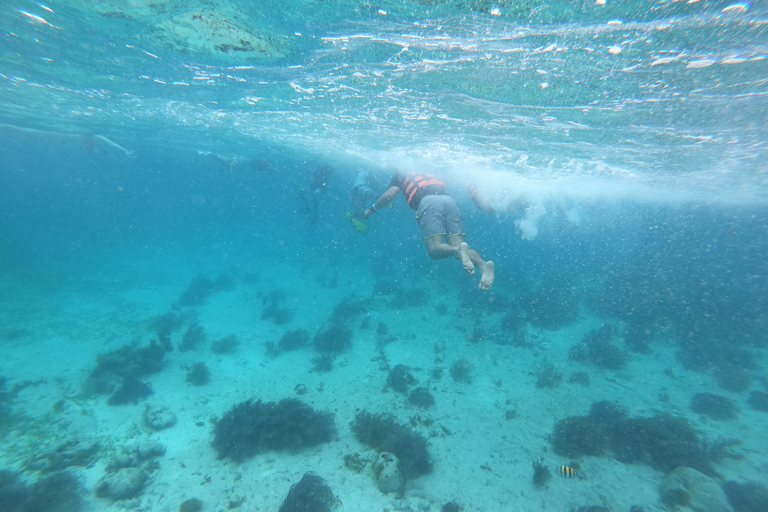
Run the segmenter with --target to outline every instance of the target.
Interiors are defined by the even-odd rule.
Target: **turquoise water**
[[[560,3],[504,2],[172,2],[63,0],[55,3],[16,1],[0,7],[0,291],[0,436],[0,498],[25,510],[176,510],[185,499],[201,499],[205,509],[277,510],[291,486],[310,470],[323,477],[347,510],[438,510],[451,501],[466,510],[573,510],[592,505],[611,510],[668,510],[661,484],[678,465],[699,469],[727,492],[734,511],[748,510],[738,495],[766,473],[766,321],[768,317],[768,202],[766,152],[768,21],[764,4],[723,2]],[[351,189],[361,169],[369,172],[376,190],[383,193],[394,169],[437,173],[462,209],[468,244],[496,266],[492,290],[476,290],[480,272],[468,277],[456,259],[430,259],[402,196],[372,216],[364,236],[348,221]],[[213,441],[231,407],[248,399],[276,402],[291,397],[334,415],[333,440],[294,449],[265,448],[243,461],[222,458]],[[364,443],[350,426],[359,410],[390,414],[428,441],[432,471],[412,477],[397,492],[380,492],[369,463],[358,473],[343,457],[376,458],[383,446]],[[563,448],[563,419],[588,416],[593,402],[619,403],[629,419],[595,426],[607,446],[595,454],[589,432]],[[127,372],[129,358],[107,371],[98,365],[127,345],[137,349],[165,342],[158,369]],[[433,406],[422,410],[389,383],[390,370],[400,363],[436,398]],[[128,468],[148,478],[130,497],[109,496],[102,481]],[[689,423],[695,434],[665,440],[646,419],[675,417]],[[154,393],[123,405],[112,404],[115,391],[134,376]],[[329,356],[319,340],[330,326],[350,329],[351,343]],[[155,431],[146,420],[145,408],[166,408],[178,418],[173,426]],[[299,328],[307,332],[309,343],[298,350],[279,350],[281,337]],[[466,193],[473,184],[492,202],[493,215],[476,208]],[[187,375],[201,361],[211,370],[210,384],[193,385]],[[554,475],[544,486],[533,485],[533,461],[541,461]],[[142,443],[161,443],[166,454],[140,457],[135,448]],[[645,434],[661,452],[689,455],[660,460],[641,442]],[[239,343],[229,352],[216,352],[215,343],[233,335]],[[563,479],[557,468],[575,463],[581,478]],[[206,332],[197,345],[184,336],[197,326]],[[725,398],[707,409],[699,392]],[[469,367],[470,379],[454,378],[454,365]],[[317,358],[326,355],[333,369],[324,372]]]

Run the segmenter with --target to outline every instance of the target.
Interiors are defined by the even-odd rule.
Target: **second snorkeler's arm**
[[[379,209],[391,203],[400,191],[400,188],[396,186],[391,186],[388,190],[379,197],[364,213],[365,218],[368,218]]]

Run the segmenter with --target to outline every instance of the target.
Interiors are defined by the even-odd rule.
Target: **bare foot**
[[[481,275],[481,279],[478,288],[483,290],[487,290],[492,286],[494,279],[494,264],[492,261],[488,261],[480,267]]]
[[[474,271],[474,266],[469,256],[469,247],[466,242],[462,242],[459,247],[460,251],[460,258],[463,265],[468,274],[473,275],[475,270]]]

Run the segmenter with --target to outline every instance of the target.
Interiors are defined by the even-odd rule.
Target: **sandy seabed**
[[[144,377],[155,393],[137,405],[109,406],[106,395],[82,396],[82,385],[96,365],[96,356],[133,342],[145,345],[154,337],[154,319],[169,311],[196,274],[217,275],[186,267],[146,262],[142,270],[104,271],[85,280],[51,283],[6,280],[1,284],[4,330],[2,372],[8,384],[33,381],[19,392],[10,408],[18,422],[3,437],[2,468],[20,471],[32,482],[36,475],[28,469],[31,461],[72,441],[100,444],[99,459],[89,467],[72,467],[86,492],[84,510],[133,510],[176,511],[186,499],[202,499],[204,510],[277,510],[292,484],[310,470],[326,480],[347,510],[438,510],[451,500],[467,511],[538,510],[570,511],[585,505],[601,505],[613,511],[628,511],[637,504],[647,512],[666,510],[659,502],[658,487],[664,474],[644,465],[626,465],[607,457],[580,457],[580,478],[566,479],[557,474],[558,466],[572,462],[554,454],[548,439],[557,420],[588,413],[591,403],[608,399],[628,408],[631,416],[643,417],[666,413],[687,417],[705,438],[739,438],[742,460],[726,459],[717,466],[724,479],[759,480],[765,469],[765,448],[759,433],[765,432],[768,415],[744,407],[744,396],[719,390],[710,376],[687,371],[675,360],[673,350],[657,341],[650,356],[633,355],[625,369],[611,372],[569,360],[568,349],[603,321],[589,316],[556,332],[527,327],[531,348],[470,340],[474,328],[498,329],[501,313],[475,316],[463,311],[455,293],[432,293],[426,305],[396,309],[386,297],[373,297],[374,280],[368,268],[346,268],[342,275],[317,266],[270,268],[268,273],[233,273],[235,289],[213,294],[197,307],[185,309],[207,332],[207,341],[194,350],[168,352],[160,372]],[[236,404],[250,398],[271,401],[297,397],[317,410],[334,412],[338,439],[297,453],[263,452],[241,463],[219,460],[211,445],[213,422]],[[372,459],[377,454],[355,438],[349,427],[358,410],[390,413],[428,438],[434,465],[432,473],[407,482],[404,498],[378,491],[369,465],[360,473],[345,467],[344,456],[356,453]],[[264,343],[277,342],[287,329],[305,328],[312,334],[327,323],[335,304],[350,296],[366,300],[369,311],[349,324],[354,330],[353,348],[338,356],[330,373],[311,372],[313,351],[309,348],[270,357]],[[140,497],[116,502],[94,496],[94,489],[114,454],[145,440],[166,445],[166,455],[158,457]],[[424,411],[408,403],[406,396],[386,387],[387,372],[377,347],[376,325],[385,322],[393,341],[382,348],[388,365],[406,364],[435,397],[436,405]],[[727,395],[743,407],[739,419],[716,422],[689,411],[690,396],[698,391]],[[285,305],[294,313],[291,322],[281,326],[261,317],[263,297],[278,288],[285,293]],[[147,427],[142,419],[146,405],[169,408],[178,416],[175,426],[157,432]],[[189,366],[203,360],[211,371],[210,384],[194,387],[185,380]],[[559,387],[540,389],[535,385],[542,366],[553,365],[564,378]],[[554,474],[546,487],[534,487],[532,462],[541,458]],[[472,383],[454,381],[447,369],[459,358],[470,362]],[[213,354],[209,343],[234,334],[241,344],[232,354]],[[567,382],[573,372],[586,372],[591,380],[588,387]],[[173,333],[171,342],[178,347],[185,327]],[[435,367],[446,369],[438,379],[432,374]],[[370,317],[368,329],[360,328],[364,316]],[[306,394],[297,395],[297,386],[306,387]],[[427,278],[420,286],[433,286]]]

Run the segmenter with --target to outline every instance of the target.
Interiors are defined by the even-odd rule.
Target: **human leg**
[[[421,200],[417,214],[417,220],[420,226],[422,237],[427,248],[429,255],[434,259],[441,259],[449,257],[460,257],[460,247],[448,244],[443,241],[443,237],[447,235],[444,211],[444,205],[446,196],[427,196]]]
[[[443,259],[449,257],[460,257],[460,249],[458,246],[454,246],[444,243],[443,238],[441,234],[436,234],[424,240],[426,246],[429,254],[434,259]]]
[[[489,289],[493,283],[495,277],[494,272],[494,263],[491,261],[485,261],[476,250],[470,248],[466,242],[464,235],[453,235],[446,238],[448,244],[455,247],[459,247],[460,251],[460,258],[465,268],[470,275],[474,274],[474,265],[481,270],[481,279],[478,288],[485,290]],[[469,268],[473,269],[470,272]]]
[[[449,196],[429,196],[422,199],[417,217],[422,230],[422,234],[430,256],[435,259],[440,259],[453,256],[460,259],[467,274],[474,275],[476,265],[481,271],[480,289],[488,289],[493,284],[494,276],[494,262],[487,262],[465,242],[465,237],[461,212],[456,202]]]

